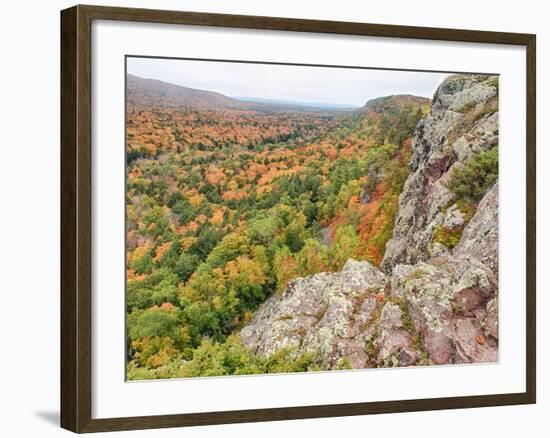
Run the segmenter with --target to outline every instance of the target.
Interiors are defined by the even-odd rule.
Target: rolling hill
[[[353,108],[344,105],[264,99],[253,97],[233,98],[217,92],[197,89],[177,85],[154,79],[146,79],[127,73],[127,103],[131,108],[136,106],[161,109],[200,110],[245,110],[268,111],[317,112],[328,112],[349,111]]]
[[[193,109],[197,110],[214,109],[255,109],[258,105],[254,103],[240,101],[216,92],[201,90],[185,87],[153,79],[146,79],[129,74],[127,76],[127,101],[130,106],[143,106],[147,107],[170,108]]]

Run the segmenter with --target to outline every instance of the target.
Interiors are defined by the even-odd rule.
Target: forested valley
[[[126,156],[127,173],[126,184],[127,376],[128,380],[316,370],[315,354],[295,354],[290,347],[269,356],[256,355],[244,347],[238,333],[251,319],[260,305],[285,290],[292,280],[321,272],[339,272],[349,259],[364,260],[379,268],[392,233],[403,186],[410,173],[411,139],[417,125],[430,111],[430,100],[404,94],[378,98],[353,111],[330,111],[321,109],[270,106],[242,102],[209,92],[190,93],[188,89],[129,76],[127,95]],[[166,96],[176,96],[186,103],[182,105]]]

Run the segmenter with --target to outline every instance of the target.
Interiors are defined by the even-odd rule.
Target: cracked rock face
[[[475,75],[455,75],[448,78],[440,85],[434,97],[430,114],[419,123],[413,137],[412,146],[413,151],[410,166],[412,172],[406,181],[400,197],[398,213],[394,225],[393,235],[387,244],[381,267],[386,272],[390,272],[394,265],[403,263],[410,264],[429,259],[434,241],[434,233],[440,226],[458,225],[465,220],[460,211],[447,208],[454,198],[453,193],[446,188],[445,184],[453,167],[463,165],[473,154],[482,152],[496,145],[498,141],[498,112],[480,113],[479,119],[466,123],[472,111],[495,98],[498,92],[494,84],[494,77]]]
[[[378,326],[378,335],[375,341],[375,345],[378,349],[377,364],[381,366],[404,366],[415,363],[418,353],[410,348],[413,341],[413,335],[408,331],[403,328],[403,312],[399,306],[393,303],[389,302],[383,306]]]
[[[460,241],[452,252],[457,255],[469,255],[473,256],[490,268],[498,278],[498,182],[493,187],[489,189],[481,201],[474,215],[464,230]]]
[[[281,296],[274,296],[261,307],[250,324],[241,330],[242,342],[257,355],[269,356],[282,349],[288,349],[297,354],[312,352],[317,355],[318,365],[323,369],[336,369],[345,361],[353,368],[407,366],[418,364],[440,364],[489,362],[498,360],[498,281],[492,270],[474,257],[448,254],[412,265],[397,265],[389,278],[369,263],[349,260],[342,272],[318,274],[294,280]]]
[[[353,368],[363,368],[369,358],[363,346],[373,335],[373,328],[370,322],[376,307],[376,294],[384,291],[387,276],[367,262],[357,262],[350,259],[340,273],[322,273],[294,280],[280,297],[276,295],[266,302],[255,315],[251,323],[241,331],[241,337],[245,345],[257,354],[268,356],[283,348],[293,349],[297,353],[315,352],[319,354],[322,367],[329,369],[336,367],[343,358],[347,358]]]
[[[498,331],[492,328],[494,313],[491,309],[498,294],[498,281],[491,269],[472,256],[454,256],[446,255],[431,260],[430,263],[419,262],[415,265],[397,265],[393,271],[391,292],[405,300],[409,314],[415,329],[420,335],[422,345],[430,360],[436,364],[483,362],[497,361],[498,355]]]

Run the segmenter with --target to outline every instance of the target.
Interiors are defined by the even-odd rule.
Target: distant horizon
[[[363,105],[352,105],[336,103],[310,102],[265,98],[254,96],[235,96],[227,95],[219,91],[202,88],[196,88],[185,85],[178,84],[155,78],[139,76],[131,73],[126,74],[143,80],[153,80],[162,82],[167,84],[198,91],[206,92],[217,93],[229,98],[243,102],[262,103],[280,105],[291,105],[315,108],[330,108],[344,110],[355,110],[361,108]]]
[[[127,57],[127,74],[146,79],[157,80],[174,85],[193,89],[218,93],[236,100],[247,101],[279,103],[310,107],[330,107],[334,109],[358,109],[374,98],[395,95],[411,95],[431,99],[437,88],[444,79],[452,73],[417,72],[398,70],[382,70],[365,68],[325,67],[277,64],[248,63],[224,61],[145,58]]]
[[[288,105],[292,105],[308,107],[316,107],[340,109],[344,110],[347,109],[352,110],[361,108],[362,107],[357,105],[334,103],[312,102],[299,101],[291,100],[273,99],[265,98],[254,96],[228,96],[230,98],[246,102],[266,103],[267,104],[271,103],[273,104]]]

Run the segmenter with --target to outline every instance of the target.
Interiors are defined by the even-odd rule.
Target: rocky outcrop
[[[294,280],[282,294],[274,296],[261,306],[250,323],[241,330],[241,340],[253,353],[267,357],[285,348],[297,356],[312,352],[316,357],[316,366],[322,369],[406,366],[419,365],[492,362],[498,361],[498,182],[493,184],[468,215],[462,211],[446,183],[454,167],[464,165],[472,156],[495,146],[498,140],[497,83],[494,77],[475,75],[455,75],[444,81],[434,97],[430,115],[419,123],[414,135],[411,171],[400,197],[392,238],[388,243],[380,270],[367,262],[348,261],[341,272],[317,274]],[[443,228],[462,232],[452,245],[444,245],[435,238],[436,230]]]
[[[430,263],[420,262],[414,265],[397,265],[389,278],[367,262],[349,261],[340,273],[322,273],[294,280],[281,296],[275,296],[266,302],[255,315],[251,323],[240,332],[243,344],[256,354],[267,357],[285,348],[297,356],[311,352],[317,356],[317,366],[322,369],[409,366],[415,365],[490,362],[498,360],[498,281],[492,270],[472,256],[445,255],[432,259]]]
[[[281,296],[274,296],[265,303],[255,315],[251,323],[241,331],[241,337],[245,345],[257,354],[267,356],[284,348],[292,350],[297,354],[312,352],[318,355],[321,367],[328,369],[338,367],[345,357],[354,368],[363,368],[371,358],[363,347],[373,337],[375,328],[371,323],[377,306],[376,296],[383,293],[387,283],[386,275],[368,263],[349,260],[341,272],[335,273],[321,273],[292,281]]]
[[[393,271],[391,293],[405,301],[414,328],[420,335],[423,347],[431,361],[436,364],[482,362],[496,361],[498,357],[498,333],[493,328],[493,307],[496,301],[498,286],[497,278],[490,269],[474,257],[445,255],[431,260],[430,263],[420,262],[415,265],[397,265]]]
[[[433,257],[434,234],[441,227],[454,228],[464,226],[468,218],[457,208],[449,207],[455,197],[445,184],[453,168],[466,162],[472,155],[486,150],[496,145],[498,141],[498,111],[497,102],[498,94],[496,78],[480,75],[456,75],[448,78],[442,83],[435,94],[429,116],[420,122],[415,132],[412,144],[413,152],[410,164],[411,173],[406,181],[400,197],[398,213],[394,225],[393,236],[387,244],[382,266],[383,271],[390,272],[394,266],[400,263],[413,264]]]
[[[470,255],[476,258],[490,268],[498,278],[498,182],[485,194],[478,207],[475,214],[469,222],[462,234],[460,242],[454,249],[453,253],[457,255]]]

